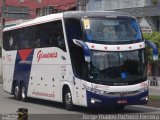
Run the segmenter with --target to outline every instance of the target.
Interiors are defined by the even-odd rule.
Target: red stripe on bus
[[[20,58],[23,60],[21,61],[25,61],[31,53],[33,49],[27,49],[23,50],[18,50],[18,52],[20,56]]]

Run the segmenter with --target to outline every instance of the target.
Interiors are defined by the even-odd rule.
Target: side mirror
[[[152,48],[153,54],[153,60],[158,60],[158,49],[156,45],[152,42],[148,40],[145,40],[145,42],[148,46]]]
[[[90,62],[90,51],[88,46],[85,42],[75,39],[73,39],[74,44],[78,45],[78,46],[82,47],[84,53],[84,57],[86,62]]]

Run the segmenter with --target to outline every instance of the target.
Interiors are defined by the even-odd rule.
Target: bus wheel
[[[27,101],[26,88],[22,83],[21,90],[21,99],[24,103],[25,102]]]
[[[69,110],[73,110],[72,96],[70,91],[69,88],[66,88],[64,92],[64,104],[66,109]]]
[[[16,100],[20,100],[21,96],[20,95],[20,87],[17,85],[15,85],[14,88],[14,96]]]

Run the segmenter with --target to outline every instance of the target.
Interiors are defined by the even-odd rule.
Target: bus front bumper
[[[111,106],[132,105],[140,105],[147,104],[148,100],[148,90],[145,91],[139,94],[131,96],[126,96],[122,94],[121,96],[106,96],[94,93],[87,90],[86,92],[87,96],[87,103],[88,107],[106,107]]]

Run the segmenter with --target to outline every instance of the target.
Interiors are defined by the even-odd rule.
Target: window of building
[[[37,0],[38,3],[41,3],[43,1],[41,0]]]
[[[24,0],[18,0],[18,2],[24,2]]]

